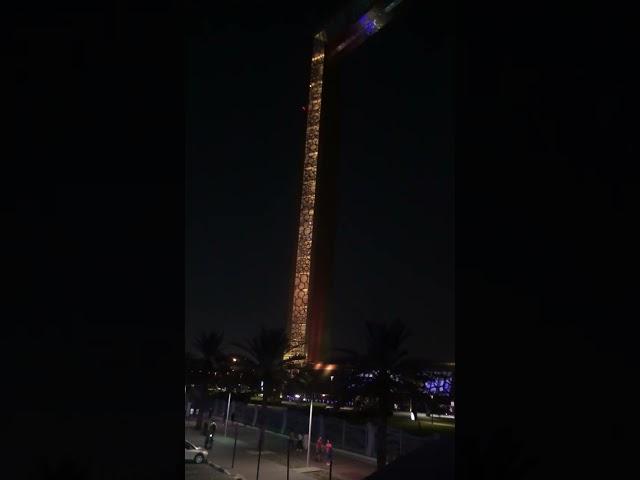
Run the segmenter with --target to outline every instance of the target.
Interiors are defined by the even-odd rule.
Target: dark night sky
[[[184,97],[188,96],[187,334],[203,328],[223,328],[232,339],[253,334],[258,324],[281,325],[285,322],[296,213],[295,185],[303,149],[311,28],[339,2],[225,2],[194,0],[185,89],[184,37],[179,12],[71,2],[9,4],[10,79],[17,80],[7,145],[15,150],[3,156],[3,241],[3,272],[7,277],[0,339],[7,417],[2,430],[16,448],[2,467],[6,478],[24,478],[42,462],[64,457],[92,465],[96,478],[179,478],[183,469],[171,443],[183,433],[184,195]],[[471,2],[456,11],[455,167],[457,430],[456,472],[465,478],[509,476],[507,460],[534,459],[532,478],[579,477],[621,478],[634,468],[636,429],[633,420],[637,373],[638,263],[637,77],[634,20],[617,2],[573,4]],[[404,316],[414,330],[412,352],[444,358],[453,357],[452,252],[451,42],[439,2],[413,0],[411,13],[393,23],[359,49],[344,70],[339,212],[336,265],[335,328],[357,346],[361,319]],[[139,462],[141,437],[159,439],[153,446],[154,462]],[[26,448],[46,424],[46,448]]]
[[[311,34],[324,13],[310,6],[293,10],[270,10],[264,5],[243,16],[232,8],[221,17],[202,12],[188,43],[187,113],[187,287],[186,337],[188,349],[194,336],[204,329],[223,329],[230,341],[252,335],[259,324],[283,326],[287,315],[289,285],[297,219],[297,183],[304,145],[305,116],[300,107],[306,104]],[[341,134],[332,335],[334,346],[359,346],[364,320],[405,319],[414,334],[408,345],[414,353],[441,360],[454,360],[453,230],[453,153],[452,42],[443,29],[436,9],[421,2],[407,2],[405,12],[351,55],[341,71]]]

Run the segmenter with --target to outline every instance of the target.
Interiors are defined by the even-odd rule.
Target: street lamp
[[[306,461],[307,467],[309,467],[310,459],[310,452],[311,438],[313,407],[313,395],[310,400],[309,424],[308,430],[307,449],[307,457]]]
[[[230,410],[231,392],[229,392],[228,398],[228,402],[226,415],[225,420],[225,426],[224,435],[226,438],[227,434],[227,428],[229,417]]]

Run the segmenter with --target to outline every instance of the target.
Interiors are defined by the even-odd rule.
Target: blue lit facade
[[[429,375],[430,378],[424,382],[424,392],[430,395],[444,397],[452,397],[454,392],[454,375],[450,372],[435,372]]]

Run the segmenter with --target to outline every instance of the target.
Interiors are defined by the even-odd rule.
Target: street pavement
[[[232,474],[239,475],[248,480],[256,477],[258,455],[257,449],[259,430],[253,427],[249,427],[238,424],[234,425],[229,424],[227,437],[224,436],[224,424],[222,419],[216,419],[218,426],[213,446],[209,455],[209,461],[224,468]],[[286,480],[287,446],[287,437],[266,431],[260,465],[260,478],[267,480]],[[334,451],[331,479],[342,480],[361,480],[375,471],[375,461],[358,456]],[[315,462],[312,451],[309,470],[306,466],[306,452],[291,452],[289,461],[290,465],[289,480],[324,480],[329,478],[329,467],[323,462]],[[201,432],[195,430],[193,421],[185,424],[185,438],[198,446],[204,446],[204,437]],[[231,468],[235,432],[236,426],[238,433],[234,468]]]
[[[224,473],[220,472],[211,466],[207,464],[203,464],[197,465],[195,464],[185,463],[185,480],[230,480],[228,476]]]

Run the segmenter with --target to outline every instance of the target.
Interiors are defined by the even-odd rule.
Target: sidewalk
[[[259,432],[257,428],[237,424],[238,436],[234,468],[231,470],[231,464],[234,440],[235,426],[229,423],[227,437],[224,437],[224,422],[219,418],[215,418],[218,426],[213,447],[210,451],[209,460],[214,463],[223,467],[232,474],[239,475],[248,480],[256,479],[257,459],[257,448]],[[266,431],[260,465],[260,479],[269,480],[286,480],[286,462],[287,440],[286,436]],[[375,463],[368,460],[363,460],[349,454],[334,451],[332,474],[332,479],[341,480],[360,480],[375,472]],[[329,467],[323,462],[314,462],[313,449],[308,470],[306,466],[306,452],[291,451],[289,480],[325,480],[329,478]],[[194,430],[195,421],[185,422],[185,438],[198,446],[204,446],[204,437],[201,432]]]

